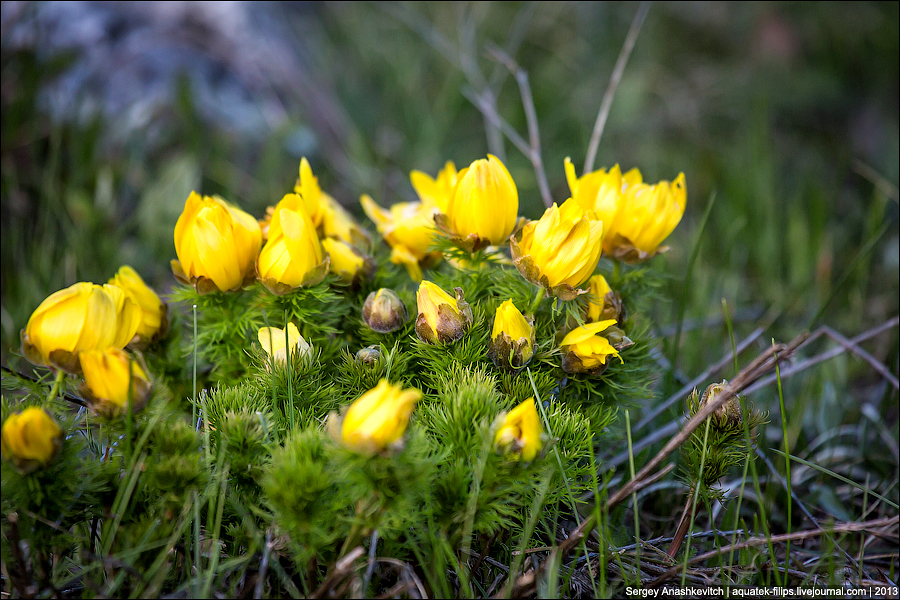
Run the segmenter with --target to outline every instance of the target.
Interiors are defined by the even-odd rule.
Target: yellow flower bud
[[[258,330],[258,339],[262,348],[268,356],[273,357],[276,364],[285,364],[287,359],[287,350],[289,346],[292,355],[296,353],[302,356],[309,355],[311,347],[302,336],[294,323],[289,322],[287,326],[287,336],[284,329],[269,327],[264,327]]]
[[[25,474],[31,473],[41,467],[45,467],[54,459],[61,449],[64,438],[63,431],[49,413],[39,407],[29,407],[20,412],[11,414],[3,424],[0,433],[0,449],[3,457],[12,462],[16,469]]]
[[[455,191],[447,205],[446,212],[435,217],[435,221],[456,244],[469,251],[477,250],[491,245],[504,243],[514,230],[518,212],[518,194],[514,181],[503,163],[492,154],[486,159],[475,160],[469,167],[459,172]]]
[[[345,283],[350,284],[362,278],[366,278],[374,272],[375,265],[373,260],[367,257],[357,248],[337,239],[325,238],[321,243],[323,248],[328,254],[330,258],[330,271],[339,276]]]
[[[125,291],[126,295],[140,307],[141,315],[141,321],[136,333],[144,343],[166,334],[168,328],[167,305],[162,302],[159,297],[152,289],[148,287],[140,276],[132,267],[124,264],[108,283],[119,287]]]
[[[185,207],[175,226],[174,240],[178,259],[170,264],[177,279],[195,286],[200,293],[237,290],[252,277],[254,265],[262,242],[262,235],[259,224],[253,217],[218,197],[203,197],[193,191],[186,202]]]
[[[329,270],[330,259],[324,252],[312,222],[304,206],[302,198],[296,194],[286,194],[276,207],[269,228],[268,240],[259,255],[257,263],[258,278],[268,290],[277,295],[282,295],[298,287],[312,286],[322,281]]]
[[[589,278],[589,286],[590,300],[588,306],[587,321],[594,322],[611,319],[615,319],[620,325],[625,319],[625,310],[620,295],[611,289],[603,275],[597,274]]]
[[[614,218],[619,205],[619,201],[624,186],[641,181],[641,175],[637,169],[633,169],[623,175],[617,164],[607,172],[603,169],[577,177],[571,160],[567,157],[565,161],[565,172],[573,200],[577,203],[586,211],[593,211],[598,219],[604,223],[604,228],[607,229]]]
[[[382,451],[398,442],[406,430],[410,416],[417,402],[421,397],[421,392],[413,388],[402,390],[400,384],[394,385],[383,379],[376,386],[361,396],[346,411],[340,429],[340,440],[349,447],[360,452],[371,453]]]
[[[491,340],[488,351],[488,356],[498,368],[517,370],[527,365],[533,356],[535,340],[535,330],[532,322],[526,319],[509,298],[501,304],[497,309],[494,321]]]
[[[511,239],[511,250],[516,267],[527,280],[542,286],[555,295],[568,301],[584,291],[574,289],[586,281],[595,269],[601,253],[603,223],[595,219],[592,211],[585,212],[574,200],[569,199],[559,207],[555,204],[546,210],[540,220],[527,223],[519,234]]]
[[[562,366],[563,370],[569,373],[579,373],[600,374],[608,367],[608,357],[613,356],[617,357],[623,362],[618,351],[607,338],[599,334],[616,323],[615,318],[585,325],[573,330],[566,335],[560,344],[563,353]]]
[[[382,288],[374,292],[370,293],[365,300],[362,311],[363,319],[372,330],[381,333],[388,333],[398,330],[406,321],[408,316],[406,307],[394,290]]]
[[[131,358],[125,351],[114,348],[103,350],[94,350],[82,352],[81,358],[84,380],[82,391],[94,412],[112,419],[122,413],[128,403],[130,392],[132,411],[136,412],[143,408],[149,396],[152,386],[146,367],[139,360]]]
[[[417,281],[422,281],[422,265],[440,259],[440,252],[429,252],[435,233],[433,216],[435,209],[432,205],[417,202],[393,204],[389,211],[377,205],[369,195],[363,195],[360,201],[366,214],[375,224],[379,232],[392,249],[391,262],[404,265],[412,278]]]
[[[432,178],[422,171],[414,170],[409,174],[412,185],[423,204],[434,207],[441,212],[445,212],[448,204],[457,184],[458,176],[455,164],[451,161],[447,161],[444,167],[438,174],[436,178]]]
[[[85,350],[102,349],[109,347],[124,348],[134,337],[141,322],[141,310],[137,303],[130,299],[124,290],[116,286],[80,282],[53,294],[43,301],[33,313],[21,335],[23,353],[28,360],[37,365],[55,366],[73,373],[80,373],[79,353]]]
[[[496,434],[494,443],[500,451],[510,456],[526,461],[531,461],[536,458],[542,446],[541,434],[542,430],[540,419],[536,409],[534,398],[529,398],[501,417],[502,421]]]
[[[472,309],[465,300],[462,288],[455,287],[456,298],[455,299],[434,283],[427,281],[422,281],[417,293],[417,305],[418,311],[415,327],[419,339],[430,344],[441,344],[454,342],[463,337],[473,321]]]

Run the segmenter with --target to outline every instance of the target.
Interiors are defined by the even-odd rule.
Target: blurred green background
[[[171,233],[189,192],[218,193],[258,217],[292,187],[301,155],[309,158],[323,188],[361,217],[357,198],[367,192],[383,205],[415,198],[407,176],[412,168],[434,173],[450,158],[460,168],[490,151],[501,154],[519,187],[522,214],[535,219],[543,209],[530,160],[488,128],[467,94],[495,96],[499,113],[527,140],[525,113],[516,81],[489,50],[502,48],[528,73],[539,123],[544,164],[555,201],[569,197],[562,160],[570,155],[580,174],[597,111],[638,4],[634,3],[66,3],[3,2],[2,22],[2,364],[24,371],[30,368],[18,355],[19,331],[44,297],[77,281],[105,282],[123,264],[131,264],[163,295],[174,285],[168,264],[175,256]],[[824,323],[851,337],[898,314],[898,3],[653,3],[616,94],[594,167],[639,167],[649,181],[687,174],[688,204],[683,222],[667,242],[673,251],[652,263],[665,276],[661,298],[650,307],[663,355],[676,364],[659,394],[669,393],[682,372],[693,376],[731,351],[721,312],[723,298],[735,318],[738,338],[760,325],[766,328],[758,348]],[[896,423],[896,396],[860,361],[843,356],[797,387],[813,406],[837,406],[827,419],[841,421],[858,403],[875,401],[888,423]],[[897,327],[865,347],[897,374]],[[715,197],[704,231],[698,232],[705,209]],[[697,260],[689,274],[691,253],[699,239]],[[674,326],[682,313],[685,320],[680,338]]]

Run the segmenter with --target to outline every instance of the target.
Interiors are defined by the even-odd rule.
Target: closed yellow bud
[[[502,416],[500,426],[495,436],[495,445],[502,452],[512,457],[526,461],[531,461],[536,458],[542,446],[541,434],[542,430],[540,419],[536,409],[534,398],[529,398]]]
[[[83,394],[95,412],[109,418],[113,418],[122,413],[126,406],[131,395],[131,410],[136,413],[145,405],[150,393],[152,385],[145,366],[138,360],[131,358],[125,351],[114,348],[103,350],[94,350],[83,352],[81,358],[84,379]]]
[[[525,318],[510,299],[501,303],[496,312],[488,354],[496,367],[512,370],[522,369],[531,359],[534,353],[535,331],[532,322]]]
[[[623,176],[618,164],[608,171],[603,169],[577,177],[571,160],[567,157],[565,161],[565,172],[573,200],[577,203],[586,211],[593,211],[598,219],[602,221],[607,228],[615,217],[623,187],[630,182],[636,183],[642,181],[638,169],[633,169]]]
[[[111,347],[124,348],[134,337],[141,323],[141,310],[137,303],[130,299],[124,290],[116,286],[80,282],[53,294],[43,301],[33,313],[21,335],[23,353],[28,360],[37,365],[55,366],[72,373],[80,373],[79,354],[83,351]]]
[[[29,407],[20,412],[11,414],[3,424],[0,433],[0,449],[3,457],[12,462],[16,469],[23,473],[27,474],[47,465],[54,459],[61,449],[64,438],[63,431],[49,413],[39,407]]]
[[[164,335],[168,328],[167,305],[162,302],[159,297],[152,289],[148,287],[140,276],[132,267],[124,264],[108,283],[119,287],[125,291],[126,295],[140,307],[141,321],[136,333],[141,338],[141,342],[149,342],[155,338]]]
[[[204,293],[215,291],[233,291],[238,289],[252,277],[254,266],[262,241],[262,235],[259,224],[253,217],[218,197],[203,197],[193,191],[186,202],[184,210],[176,223],[174,239],[178,260],[171,263],[174,274],[180,281],[194,285],[199,292]]]
[[[447,161],[435,179],[422,171],[414,170],[410,173],[411,183],[423,205],[435,207],[438,211],[445,212],[456,187],[458,176],[455,164],[451,161]]]
[[[374,261],[366,256],[357,248],[337,239],[327,238],[321,242],[323,248],[328,254],[330,258],[330,271],[339,276],[344,282],[349,284],[355,281],[368,276],[374,271]]]
[[[546,210],[540,220],[527,223],[521,232],[511,240],[512,257],[517,268],[526,279],[545,288],[562,299],[569,300],[584,292],[574,288],[585,282],[595,269],[602,250],[602,239],[603,223],[595,219],[592,211],[585,212],[574,200],[568,199],[560,208],[555,204]]]
[[[394,385],[383,379],[375,387],[362,395],[347,409],[340,427],[340,440],[349,447],[360,452],[371,453],[382,451],[395,444],[401,439],[408,425],[409,419],[417,401],[421,398],[421,392],[413,388],[402,390],[400,384]]]
[[[618,357],[623,363],[618,351],[607,338],[598,334],[616,324],[615,318],[598,322],[586,324],[573,330],[566,335],[560,344],[563,355],[562,366],[563,370],[569,373],[580,373],[599,374],[606,370],[610,356]]]
[[[456,298],[452,297],[437,285],[428,281],[422,281],[417,293],[417,304],[418,312],[414,330],[422,341],[431,344],[441,344],[454,342],[463,337],[473,321],[472,309],[465,300],[462,288],[455,287]]]
[[[389,333],[397,330],[406,322],[408,315],[406,307],[394,290],[381,288],[375,292],[370,293],[365,300],[362,310],[363,319],[372,330],[381,333]]]
[[[446,212],[437,216],[434,220],[457,245],[470,251],[505,242],[515,228],[518,211],[518,194],[514,181],[503,163],[492,154],[486,159],[476,160],[467,168],[459,172],[455,191],[447,205]]]
[[[259,328],[258,335],[259,343],[267,355],[273,358],[276,364],[284,364],[287,360],[287,348],[290,348],[291,354],[307,355],[311,352],[311,347],[302,336],[294,323],[288,322],[286,335],[284,329],[269,327]]]
[[[589,289],[590,299],[587,314],[587,321],[592,322],[614,319],[621,324],[625,318],[625,310],[621,298],[618,293],[613,291],[602,274],[596,274],[589,279]]]
[[[277,295],[282,295],[298,287],[312,286],[323,280],[329,269],[330,260],[323,250],[314,226],[304,206],[302,198],[296,194],[286,194],[275,208],[269,228],[268,240],[259,255],[257,263],[258,278],[268,290]]]
[[[429,262],[440,259],[440,252],[429,252],[435,233],[434,215],[435,209],[432,205],[417,202],[393,204],[388,210],[381,207],[368,195],[363,195],[360,201],[366,214],[375,224],[379,232],[392,249],[391,262],[404,265],[412,278],[416,281],[422,281],[422,266]]]

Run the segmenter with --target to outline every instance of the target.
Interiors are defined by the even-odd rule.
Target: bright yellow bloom
[[[146,369],[139,361],[131,358],[125,351],[113,348],[102,350],[83,351],[81,358],[84,380],[83,392],[91,407],[97,413],[110,418],[117,416],[124,410],[128,402],[130,389],[133,413],[140,410],[145,404],[151,390],[152,384]]]
[[[632,169],[623,175],[617,164],[607,172],[603,169],[584,175],[580,178],[576,176],[575,168],[568,156],[565,160],[565,173],[572,197],[585,211],[594,211],[596,218],[604,222],[604,228],[608,229],[616,214],[623,187],[642,181],[640,172],[636,169]]]
[[[519,369],[523,367],[531,360],[534,351],[535,331],[532,322],[526,319],[510,299],[501,303],[496,312],[488,354],[495,366],[510,369]]]
[[[607,224],[604,239],[604,250],[611,255],[629,262],[645,260],[656,254],[659,246],[680,222],[684,212],[687,199],[685,177],[682,172],[673,182],[663,181],[652,185],[640,182],[626,185],[619,201],[618,209],[613,220]]]
[[[406,307],[397,294],[392,289],[382,288],[374,292],[370,293],[365,300],[362,310],[363,319],[372,330],[381,333],[388,333],[399,329],[406,322],[408,315]]]
[[[603,223],[595,218],[594,212],[584,211],[574,200],[569,199],[559,207],[555,204],[546,210],[540,220],[527,223],[520,234],[511,240],[512,255],[517,268],[526,279],[547,289],[556,295],[566,300],[574,298],[579,292],[574,289],[588,279],[594,270],[601,254]]]
[[[542,430],[540,419],[536,409],[534,398],[529,398],[507,413],[495,436],[495,445],[502,451],[508,455],[514,455],[519,459],[526,461],[531,461],[535,459],[542,446],[541,436]]]
[[[329,269],[329,258],[324,253],[313,224],[299,195],[295,194],[287,194],[276,206],[269,229],[268,240],[259,255],[257,266],[258,279],[274,294],[283,294],[297,287],[314,285],[322,281]]]
[[[447,161],[435,179],[422,171],[414,170],[410,173],[411,183],[423,205],[435,207],[439,212],[445,212],[456,187],[458,176],[455,164],[451,161]]]
[[[486,159],[475,160],[469,167],[459,172],[455,191],[447,205],[446,212],[435,219],[439,226],[464,248],[471,251],[491,245],[504,243],[514,230],[518,212],[518,195],[515,183],[503,163],[492,154]]]
[[[607,338],[599,334],[616,323],[615,318],[594,323],[586,324],[573,330],[566,335],[560,344],[563,355],[562,367],[566,372],[573,373],[587,372],[596,373],[608,365],[608,357],[613,356],[617,357],[623,362],[618,351]]]
[[[11,461],[19,471],[27,474],[50,463],[60,451],[64,438],[63,431],[49,413],[39,407],[29,407],[20,412],[11,414],[3,424],[0,433],[0,450],[5,458]]]
[[[421,392],[413,388],[402,390],[400,384],[393,385],[383,378],[377,386],[360,396],[350,407],[345,414],[340,432],[341,441],[346,445],[360,452],[371,453],[382,451],[397,442],[403,436],[416,403],[421,397]]]
[[[392,249],[391,261],[396,264],[404,264],[413,280],[421,281],[422,277],[421,263],[428,259],[437,258],[441,254],[428,252],[435,234],[433,214],[435,210],[433,206],[418,202],[393,204],[388,210],[381,207],[368,195],[363,195],[360,200],[366,214],[375,224],[379,232]]]
[[[323,237],[336,239],[361,249],[369,248],[371,240],[368,232],[355,221],[348,211],[343,208],[335,199],[328,194],[323,192],[320,197],[320,209],[322,216],[321,230]]]
[[[175,226],[174,239],[178,260],[171,263],[174,274],[179,280],[194,285],[200,293],[215,291],[231,291],[239,289],[252,275],[254,266],[262,241],[262,235],[258,222],[250,215],[218,197],[202,197],[193,191],[186,202],[185,207]]]
[[[299,171],[299,177],[294,186],[294,193],[298,195],[302,198],[302,203],[313,224],[317,227],[321,224],[324,217],[323,204],[322,198],[323,194],[317,179],[313,174],[311,167],[307,159],[303,157],[300,164]]]
[[[329,238],[324,238],[321,243],[323,248],[330,256],[330,268],[331,272],[339,276],[346,283],[351,283],[359,276],[363,275],[368,270],[368,266],[366,259],[358,249],[340,240]],[[374,263],[369,262],[374,268]]]
[[[291,354],[307,355],[311,350],[310,346],[302,336],[294,323],[289,322],[287,326],[287,336],[284,329],[269,327],[264,327],[258,330],[258,339],[261,346],[268,356],[272,357],[276,363],[284,364],[287,360],[287,347],[291,348]]]
[[[111,347],[122,348],[132,341],[141,323],[141,310],[137,303],[130,299],[124,290],[116,286],[80,282],[53,294],[43,301],[33,313],[21,334],[23,355],[34,364],[58,367],[73,373],[80,372],[78,354],[82,351]]]
[[[132,267],[125,265],[107,282],[124,290],[126,295],[140,307],[141,315],[141,321],[136,333],[144,342],[149,342],[160,333],[164,334],[168,326],[167,313],[167,307],[153,290],[147,286],[141,277]]]
[[[473,321],[472,309],[465,300],[462,288],[455,287],[456,298],[452,297],[437,285],[428,281],[422,281],[417,293],[417,304],[418,312],[414,330],[422,341],[432,344],[440,344],[453,342],[463,337]]]

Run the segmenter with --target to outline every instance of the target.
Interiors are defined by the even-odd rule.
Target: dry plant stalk
[[[635,492],[649,484],[651,478],[656,480],[661,473],[653,473],[660,464],[686,441],[694,430],[698,427],[715,411],[778,364],[790,358],[809,335],[807,331],[795,337],[789,344],[774,344],[755,359],[727,384],[715,399],[706,405],[687,421],[681,431],[674,435],[658,454],[643,467],[634,477],[607,500],[603,510],[608,513],[615,506]],[[596,525],[595,516],[591,515],[576,528],[565,541],[552,551],[550,557],[543,561],[537,570],[525,574],[518,579],[511,590],[512,596],[521,596],[529,593],[548,564],[560,560],[572,550]]]

